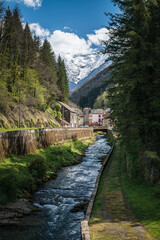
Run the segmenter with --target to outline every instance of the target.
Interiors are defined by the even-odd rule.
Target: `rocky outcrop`
[[[68,140],[77,138],[78,139],[88,137],[92,137],[93,135],[93,129],[89,128],[90,129],[82,128],[55,128],[51,129],[45,129],[29,130],[25,130],[6,132],[1,132],[0,135],[0,158],[2,158],[11,155],[22,155],[32,153],[37,149],[44,148],[62,141],[64,140]]]
[[[0,226],[8,225],[12,225],[19,224],[19,220],[22,216],[31,214],[32,210],[33,212],[33,207],[31,203],[26,199],[20,199],[16,201],[16,202],[8,204],[7,206],[1,208],[0,211]]]

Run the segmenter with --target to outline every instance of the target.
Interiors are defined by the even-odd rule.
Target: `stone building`
[[[89,115],[91,111],[91,108],[85,108],[83,109],[84,121],[84,125],[89,125]]]
[[[103,120],[103,126],[106,127],[108,128],[106,129],[112,130],[113,126],[112,126],[110,118],[111,110],[112,109],[108,108],[104,111]]]
[[[62,117],[61,122],[62,126],[69,127],[78,127],[79,125],[80,118],[80,114],[81,114],[79,110],[71,107],[65,103],[61,102],[57,102],[61,105],[61,109]]]

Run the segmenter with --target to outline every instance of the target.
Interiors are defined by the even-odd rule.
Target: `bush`
[[[32,176],[37,179],[43,179],[45,177],[46,173],[46,163],[45,159],[39,156],[36,156],[31,162],[28,168],[29,168],[29,170]]]
[[[25,176],[25,178],[22,178],[20,185],[20,188],[25,190],[30,193],[32,193],[36,188],[35,181],[33,177],[34,176],[28,175],[30,176]]]
[[[154,187],[154,191],[157,196],[160,197],[160,180]]]
[[[14,200],[15,199],[16,199],[18,192],[19,180],[18,182],[17,170],[15,169],[8,169],[2,173],[0,180],[0,185],[1,193],[4,197],[4,199],[8,199],[10,201]],[[0,203],[4,204],[6,202],[2,202]]]

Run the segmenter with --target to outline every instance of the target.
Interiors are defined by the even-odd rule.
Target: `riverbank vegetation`
[[[112,61],[111,70],[111,75],[110,88],[108,91],[108,103],[111,110],[111,117],[114,127],[115,132],[122,143],[125,154],[125,160],[128,177],[132,182],[136,178],[143,177],[146,182],[154,186],[157,190],[158,195],[160,192],[160,150],[159,146],[160,138],[160,93],[159,89],[160,85],[160,73],[159,69],[160,47],[159,49],[160,18],[159,14],[160,8],[160,0],[150,1],[145,1],[141,0],[135,1],[123,0],[125,1],[112,0],[120,8],[120,13],[114,15],[107,14],[110,18],[110,23],[108,28],[110,37],[105,43],[106,47],[104,52],[110,55],[108,59]]]
[[[160,84],[160,73],[158,63],[159,63],[160,51],[159,45],[160,21],[159,13],[160,9],[160,0],[146,1],[141,0],[135,1],[123,0],[125,1],[113,0],[120,10],[118,14],[107,14],[110,18],[110,23],[108,27],[109,35],[109,40],[104,43],[106,46],[104,50],[109,56],[108,60],[112,60],[110,86],[107,97],[108,105],[111,109],[111,119],[114,127],[114,131],[117,138],[116,148],[111,158],[111,165],[106,168],[103,174],[93,211],[90,226],[92,240],[95,239],[160,239],[160,150],[159,146],[160,138],[160,94],[159,90]],[[137,221],[141,222],[148,231],[151,236],[140,230],[139,225]],[[128,203],[134,215],[134,217],[129,213]],[[136,235],[142,232],[142,236]]]
[[[53,127],[57,124],[55,118],[58,118],[49,107],[58,100],[68,102],[68,98],[69,92],[68,87],[68,83],[64,61],[60,57],[56,58],[49,42],[45,39],[42,44],[38,36],[32,34],[28,23],[22,23],[22,17],[18,8],[11,10],[8,7],[6,10],[2,0],[0,2],[0,19],[1,17],[0,26],[0,87],[1,91],[0,98],[0,128],[30,127],[36,127],[43,124],[40,122],[45,122],[48,127]],[[53,122],[49,121],[50,117],[48,116],[48,112],[51,112]]]
[[[121,144],[117,143],[116,144],[114,151],[102,175],[98,191],[94,205],[90,221],[90,232],[92,240],[99,240],[107,239],[111,240],[116,239],[129,239],[127,238],[136,239],[160,239],[160,213],[159,198],[156,194],[155,188],[147,184],[142,177],[136,178],[132,183],[127,175],[125,164],[125,155],[121,148]],[[144,230],[140,223],[148,230],[148,233]]]
[[[29,154],[24,156],[11,156],[0,160],[0,206],[5,204],[11,201],[13,201],[17,198],[27,197],[31,197],[31,195],[37,188],[43,182],[55,177],[58,170],[62,167],[79,163],[81,160],[81,156],[87,146],[94,141],[88,139],[80,140],[75,139],[72,141],[66,141],[61,145],[53,145],[49,147],[44,149],[38,150],[33,154]]]

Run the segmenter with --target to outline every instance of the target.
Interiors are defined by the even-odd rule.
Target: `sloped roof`
[[[107,113],[111,111],[111,110],[112,109],[108,108],[103,111],[106,113]]]
[[[63,106],[71,112],[76,113],[77,115],[77,111],[76,110],[72,108],[68,105],[65,103],[59,101],[58,103]]]
[[[63,119],[59,120],[65,124],[65,125],[69,125],[70,123],[67,122],[67,121]]]
[[[90,112],[93,114],[103,114],[104,112],[104,110],[102,109],[94,109]]]

